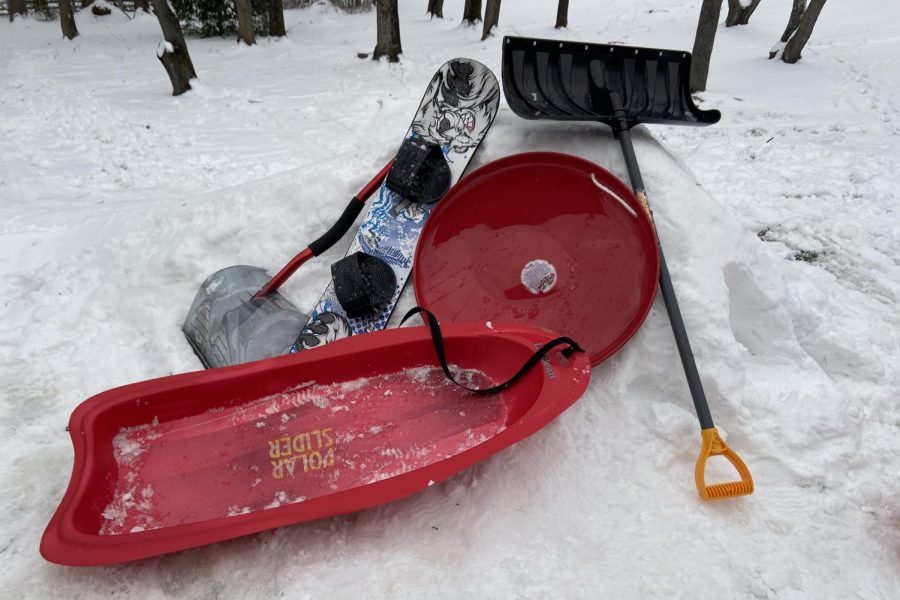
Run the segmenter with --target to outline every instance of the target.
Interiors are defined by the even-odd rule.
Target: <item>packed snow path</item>
[[[801,62],[792,66],[765,59],[787,20],[789,0],[764,1],[747,27],[719,30],[703,107],[722,110],[722,122],[708,129],[653,127],[635,132],[638,157],[716,423],[752,469],[758,490],[749,498],[710,504],[699,501],[691,479],[700,436],[660,298],[637,337],[594,373],[590,392],[549,428],[460,476],[407,500],[354,515],[286,528],[180,554],[104,569],[68,569],[45,563],[37,553],[39,539],[68,482],[72,448],[64,428],[74,406],[94,393],[128,382],[200,368],[179,327],[203,277],[230,264],[255,264],[274,270],[338,217],[347,199],[389,159],[434,68],[455,55],[475,58],[500,73],[500,34],[514,34],[690,49],[698,4],[687,0],[572,3],[569,30],[554,31],[555,6],[534,0],[504,4],[498,36],[481,43],[479,29],[459,28],[462,0],[446,0],[444,21],[427,21],[423,1],[400,3],[404,56],[400,65],[374,64],[354,56],[374,45],[374,14],[345,16],[322,6],[287,12],[288,38],[246,49],[229,40],[187,40],[201,83],[175,99],[154,51],[161,36],[155,18],[78,14],[79,39],[62,41],[58,23],[0,22],[0,271],[4,283],[0,332],[0,502],[0,592],[5,597],[297,597],[840,598],[885,599],[898,597],[900,402],[900,105],[900,6],[871,0],[827,4]],[[523,122],[504,105],[474,164],[537,148],[577,154],[626,176],[618,146],[600,125]],[[284,291],[300,307],[310,307],[326,284],[330,262],[344,252],[342,245],[302,268]],[[397,312],[413,304],[408,292]]]

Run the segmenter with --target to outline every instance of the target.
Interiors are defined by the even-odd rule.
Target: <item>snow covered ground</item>
[[[900,596],[900,223],[900,5],[872,0],[827,3],[802,61],[793,66],[765,59],[788,19],[790,0],[764,1],[747,27],[719,30],[704,107],[722,110],[722,123],[705,129],[654,127],[636,132],[636,148],[716,423],[752,469],[758,490],[749,498],[709,504],[697,499],[691,475],[700,437],[661,299],[635,339],[594,373],[590,392],[550,427],[478,467],[412,498],[359,514],[291,527],[169,556],[104,569],[71,569],[45,563],[38,554],[39,537],[67,486],[72,448],[64,427],[74,406],[91,395],[128,382],[200,368],[179,327],[199,283],[217,268],[242,262],[276,269],[339,215],[347,199],[392,155],[434,68],[453,56],[470,56],[500,72],[500,34],[516,34],[690,49],[699,3],[686,0],[572,2],[569,30],[554,31],[555,3],[527,0],[504,3],[498,36],[481,43],[480,30],[459,28],[463,0],[446,0],[444,21],[427,20],[424,0],[402,1],[403,61],[395,66],[355,58],[374,46],[374,14],[342,15],[322,6],[286,12],[289,37],[248,48],[220,38],[187,42],[201,80],[194,91],[175,99],[154,51],[161,36],[155,18],[77,15],[81,38],[65,42],[56,23],[0,21],[0,429],[0,594],[4,597],[168,597],[811,598],[887,599]],[[599,125],[523,122],[504,105],[474,165],[526,150],[547,149],[578,154],[626,176],[618,146]],[[313,305],[337,250],[304,267],[285,292],[301,308]]]

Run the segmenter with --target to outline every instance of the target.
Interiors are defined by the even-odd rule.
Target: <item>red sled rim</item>
[[[438,203],[421,234],[415,257],[414,283],[417,302],[447,322],[525,322],[540,325],[575,339],[586,349],[594,366],[609,357],[625,344],[641,326],[652,305],[658,285],[659,259],[653,226],[631,189],[608,171],[584,159],[559,153],[536,152],[508,156],[483,166],[462,180]]]

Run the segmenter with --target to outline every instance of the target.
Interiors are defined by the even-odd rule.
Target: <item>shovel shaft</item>
[[[699,375],[657,231],[657,242],[660,268],[659,284],[691,395],[701,428],[701,451],[695,464],[695,483],[702,500],[717,500],[753,494],[754,484],[749,469],[739,456],[725,444],[714,425]],[[616,109],[619,127],[613,128],[621,145],[632,186],[642,206],[652,223],[653,219],[630,135],[630,131],[617,97],[612,96],[611,100]],[[705,478],[706,467],[709,456],[722,456],[734,466],[740,476],[739,480],[707,485]]]
[[[711,429],[714,425],[694,358],[677,299],[661,246],[659,246],[660,272],[659,282],[665,305],[671,325],[698,419],[702,429]]]
[[[390,171],[394,163],[393,157],[373,179],[360,190],[356,197],[364,202],[380,187]]]
[[[376,176],[363,187],[357,195],[352,198],[339,219],[329,230],[292,259],[268,282],[252,298],[256,299],[268,296],[277,291],[284,282],[303,264],[311,258],[319,255],[327,250],[337,242],[350,228],[362,210],[366,201],[380,186],[386,177],[392,166],[394,161],[392,160],[383,167]]]
[[[294,257],[271,279],[253,296],[254,300],[268,296],[275,292],[300,266],[315,255],[311,248],[308,247]]]
[[[659,284],[691,395],[702,430],[715,427],[713,422],[683,320],[659,239],[657,234],[660,267]],[[652,215],[647,202],[644,186],[628,128],[622,128],[616,132],[623,152],[632,187],[652,222]]]

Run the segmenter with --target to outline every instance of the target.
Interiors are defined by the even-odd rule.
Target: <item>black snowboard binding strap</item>
[[[496,394],[506,389],[523,376],[551,350],[556,347],[565,344],[567,347],[560,351],[567,359],[576,352],[585,352],[578,344],[570,338],[564,336],[556,338],[546,343],[533,354],[513,376],[503,383],[487,388],[471,388],[460,383],[451,372],[447,361],[444,343],[439,323],[434,314],[422,307],[417,306],[407,312],[401,321],[400,326],[413,316],[420,313],[424,315],[423,319],[429,327],[435,350],[445,376],[456,385],[470,392],[481,395]]]
[[[451,183],[451,173],[441,146],[417,137],[412,137],[405,140],[399,150],[386,180],[386,187],[407,200],[425,204],[429,204],[438,200],[449,190]]]
[[[377,257],[361,252],[356,252],[332,264],[331,269],[336,297],[349,318],[359,318],[372,315],[382,308],[392,299],[396,289],[396,276],[391,266]]]

